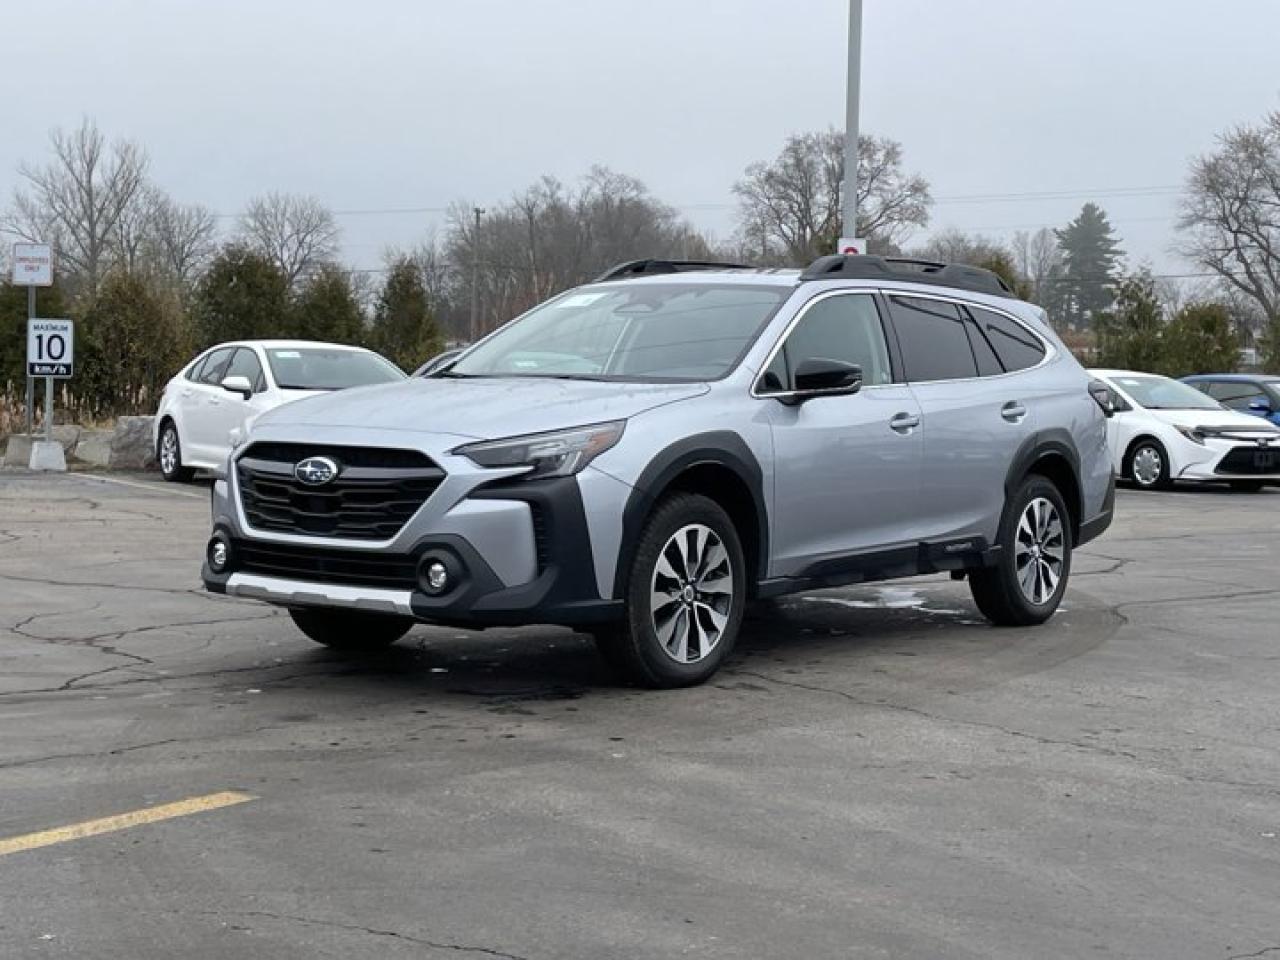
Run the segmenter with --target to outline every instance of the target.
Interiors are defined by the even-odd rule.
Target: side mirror
[[[1097,380],[1091,380],[1088,389],[1091,396],[1103,412],[1104,417],[1109,418],[1114,417],[1116,413],[1122,410],[1119,398],[1105,383]]]
[[[221,382],[221,387],[229,392],[239,394],[246,401],[250,399],[253,394],[253,390],[252,385],[247,377],[239,375],[225,377]]]
[[[864,383],[861,365],[830,359],[812,358],[801,362],[797,367],[794,376],[794,389],[780,399],[795,405],[820,396],[850,395],[859,391]]]

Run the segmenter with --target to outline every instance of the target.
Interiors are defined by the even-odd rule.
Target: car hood
[[[632,417],[655,407],[700,395],[708,391],[706,383],[648,384],[530,378],[415,378],[390,384],[344,390],[292,402],[261,415],[254,426],[357,427],[450,434],[473,439],[494,439]]]
[[[1219,410],[1147,410],[1154,417],[1171,425],[1193,428],[1208,427],[1222,427],[1266,433],[1277,432],[1264,419],[1235,411],[1221,409]]]

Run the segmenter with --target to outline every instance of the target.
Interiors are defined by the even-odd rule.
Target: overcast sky
[[[443,207],[454,201],[499,202],[546,172],[571,181],[596,162],[636,176],[698,225],[724,238],[734,229],[732,184],[749,162],[776,154],[786,134],[843,125],[847,0],[364,0],[342,3],[318,0],[0,0],[5,94],[0,103],[0,197],[7,204],[20,160],[43,160],[49,129],[93,117],[107,134],[139,140],[151,154],[153,177],[177,198],[233,215],[252,194],[274,189],[314,194],[337,211]],[[954,226],[995,236],[1065,222],[1090,198],[1109,211],[1131,260],[1147,260],[1166,273],[1189,270],[1170,251],[1177,192],[1190,157],[1211,148],[1216,133],[1280,107],[1279,0],[865,0],[862,129],[902,141],[908,166],[929,178],[936,198],[931,229]],[[443,220],[438,213],[341,215],[347,258],[358,267],[377,266],[386,243],[411,243]],[[976,199],[1027,193],[1059,195],[1054,198]]]

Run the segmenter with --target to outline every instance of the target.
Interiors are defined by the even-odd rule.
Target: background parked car
[[[1131,371],[1093,370],[1094,374],[1112,389],[1116,412],[1108,422],[1108,436],[1115,472],[1144,489],[1167,489],[1175,480],[1228,481],[1234,489],[1259,490],[1265,482],[1280,482],[1280,429],[1253,416],[1233,411],[1188,384],[1162,376]]]
[[[309,341],[262,341],[222,343],[204,352],[168,382],[161,398],[155,421],[156,458],[166,481],[189,479],[194,469],[214,469],[226,460],[231,448],[229,434],[250,418],[283,404],[324,392],[405,379],[403,371],[378,354],[362,348]]]
[[[1186,377],[1182,379],[1230,409],[1265,418],[1280,426],[1280,376],[1240,374],[1205,374]]]
[[[435,355],[412,372],[411,377],[424,377],[429,376],[460,355],[466,347],[455,347],[443,351]]]

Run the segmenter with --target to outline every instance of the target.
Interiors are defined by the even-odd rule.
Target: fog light
[[[211,571],[219,574],[224,572],[228,567],[230,558],[229,547],[225,540],[219,536],[215,536],[210,540],[207,550],[207,558]]]
[[[425,579],[427,590],[432,593],[437,594],[444,592],[449,584],[449,576],[447,568],[440,561],[432,561],[425,568]]]

